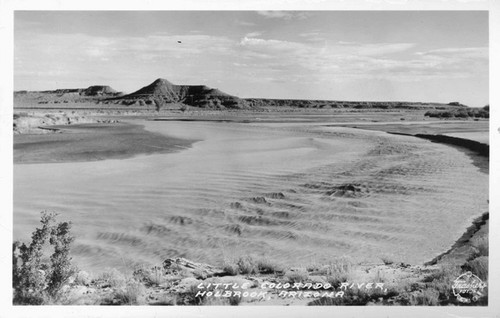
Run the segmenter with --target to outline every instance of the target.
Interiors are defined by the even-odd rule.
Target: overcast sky
[[[204,84],[241,97],[294,98],[310,99],[430,101],[445,102],[458,101],[473,106],[483,106],[488,103],[488,13],[484,11],[287,11],[254,12],[250,11],[176,11],[143,12],[49,11],[32,12],[16,11],[15,16],[15,35],[14,90],[38,90],[87,87],[96,84],[109,85],[120,91],[131,92],[147,85],[158,78],[164,78],[176,84]]]

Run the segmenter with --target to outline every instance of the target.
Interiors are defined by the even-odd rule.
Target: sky
[[[488,51],[488,11],[16,11],[14,15],[14,90],[45,90],[61,88],[83,88],[93,85],[109,85],[117,90],[129,93],[149,84],[158,78],[164,78],[175,84],[203,84],[240,97],[345,100],[450,102],[455,101],[477,107],[489,104],[488,93],[489,60]]]

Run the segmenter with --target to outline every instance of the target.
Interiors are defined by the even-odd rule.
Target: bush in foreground
[[[37,228],[32,235],[32,241],[27,245],[18,241],[13,243],[13,284],[14,294],[13,303],[19,305],[36,305],[54,303],[60,298],[62,286],[67,282],[69,278],[76,270],[71,264],[71,259],[69,255],[70,248],[70,244],[74,241],[74,237],[70,233],[71,223],[67,222],[56,223],[56,213],[43,211],[41,214],[41,228]],[[53,248],[53,252],[48,261],[44,254],[44,249],[47,243]]]

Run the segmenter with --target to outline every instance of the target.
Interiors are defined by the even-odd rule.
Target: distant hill
[[[29,91],[23,90],[19,91],[15,91],[14,94],[16,96],[32,94],[59,95],[58,96],[68,95],[91,96],[104,96],[108,97],[121,95],[122,93],[118,92],[109,86],[105,85],[94,85],[87,88],[58,89],[54,90],[34,91]]]
[[[103,85],[95,85],[89,87],[82,92],[81,91],[81,95],[90,96],[114,96],[122,94],[118,92],[109,86]]]
[[[360,109],[447,109],[453,107],[449,104],[426,102],[408,102],[400,101],[402,102],[389,101],[385,102],[375,101],[346,101],[324,100],[312,100],[290,99],[276,99],[254,98],[246,98],[245,101],[249,107],[281,107],[304,108],[317,108],[321,109],[336,108],[343,109],[341,108]]]
[[[94,85],[87,88],[78,88],[62,89],[39,91],[29,91],[23,90],[14,92],[14,103],[15,107],[36,107],[36,105],[42,105],[47,106],[47,104],[55,106],[54,104],[61,104],[76,105],[84,103],[90,105],[98,103],[106,99],[119,97],[123,93],[118,92],[109,86],[103,85]],[[60,107],[64,105],[56,105]]]
[[[173,84],[167,80],[159,78],[152,83],[132,93],[115,99],[116,101],[126,105],[149,105],[154,104],[158,107],[162,107],[165,103],[181,103],[187,105],[204,108],[224,109],[222,108],[236,109],[245,107],[244,101],[237,97],[230,95],[219,90],[202,85],[177,85]]]
[[[240,98],[204,85],[176,85],[165,79],[159,78],[149,84],[132,93],[125,95],[106,85],[93,85],[86,88],[61,89],[42,91],[18,91],[14,92],[15,107],[35,107],[39,104],[51,104],[43,107],[65,107],[61,105],[51,105],[55,104],[73,104],[67,107],[75,107],[79,104],[84,103],[88,105],[100,104],[99,108],[121,107],[150,110],[169,109],[184,109],[191,107],[206,109],[222,110],[227,109],[295,109],[299,108],[312,109],[323,109],[396,110],[400,109],[411,110],[425,110],[437,112],[428,112],[425,116],[446,117],[447,113],[442,116],[440,111],[451,111],[459,117],[470,108],[456,101],[448,103],[392,101],[350,101],[328,100],[275,99],[263,98]]]

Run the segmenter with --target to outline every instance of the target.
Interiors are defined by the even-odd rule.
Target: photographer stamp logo
[[[456,278],[452,287],[453,293],[457,298],[457,300],[463,303],[468,303],[475,302],[483,295],[482,293],[483,289],[487,286],[480,278],[468,271]]]

